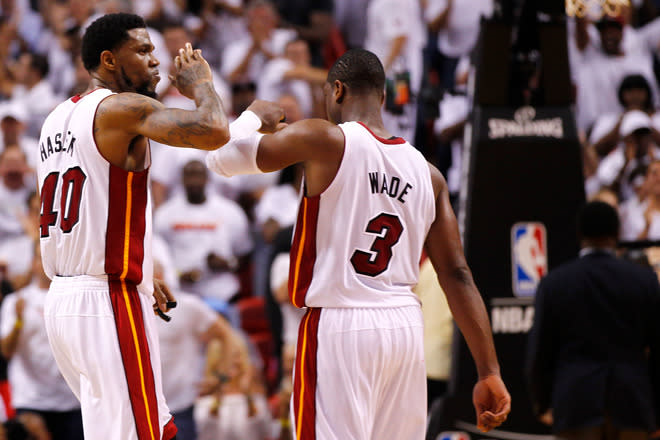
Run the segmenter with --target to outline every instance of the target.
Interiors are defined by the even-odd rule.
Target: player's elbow
[[[205,135],[201,142],[200,148],[209,151],[215,150],[228,142],[230,139],[229,127],[226,120],[220,121],[214,120],[210,120],[206,125]]]

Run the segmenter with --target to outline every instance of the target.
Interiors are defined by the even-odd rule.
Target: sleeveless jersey
[[[421,253],[429,228],[435,217],[435,200],[428,163],[419,151],[401,138],[381,139],[360,122],[348,122],[340,125],[345,137],[345,148],[341,164],[334,179],[326,190],[314,197],[302,196],[297,219],[290,257],[289,292],[292,303],[298,307],[394,307],[420,304],[411,289],[417,282]]]
[[[137,172],[127,171],[108,162],[98,150],[93,134],[95,114],[99,103],[113,93],[106,89],[98,89],[82,97],[76,96],[60,104],[47,117],[42,128],[39,144],[38,181],[42,204],[40,226],[42,257],[46,273],[49,277],[87,275],[106,277],[110,280],[123,280],[138,285],[140,292],[151,294],[153,287],[152,277],[153,271],[151,243],[151,207],[147,169]]]

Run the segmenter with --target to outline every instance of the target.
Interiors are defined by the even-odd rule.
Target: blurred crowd
[[[387,74],[387,96],[382,115],[389,131],[412,141],[446,176],[452,196],[459,193],[464,127],[472,109],[467,83],[473,69],[470,57],[477,42],[481,17],[498,16],[496,1],[492,0],[0,0],[0,271],[4,301],[0,318],[0,345],[9,367],[0,368],[2,398],[0,417],[13,432],[29,429],[37,439],[51,438],[47,421],[14,409],[35,406],[45,411],[61,410],[66,388],[53,391],[52,399],[29,400],[32,390],[52,386],[34,378],[56,376],[56,366],[41,354],[46,340],[25,332],[43,311],[40,263],[33,243],[39,238],[40,202],[36,193],[34,167],[45,147],[37,144],[43,119],[58,103],[86,89],[89,78],[79,56],[81,36],[87,25],[102,14],[122,11],[136,13],[146,18],[162,78],[157,89],[159,100],[169,107],[194,108],[194,104],[178,93],[167,78],[178,50],[188,41],[201,50],[214,71],[215,86],[231,120],[257,98],[280,102],[290,123],[307,117],[325,117],[322,88],[328,68],[346,48],[363,47],[379,55]],[[202,151],[172,148],[152,142],[152,189],[154,212],[154,253],[159,272],[180,300],[171,322],[160,325],[165,393],[184,439],[289,439],[288,404],[300,311],[289,304],[287,295],[288,253],[302,177],[296,165],[277,173],[223,178],[207,171]],[[660,123],[658,82],[660,43],[660,0],[635,0],[618,15],[567,20],[567,39],[575,99],[576,121],[583,147],[586,196],[608,201],[618,208],[622,219],[621,240],[660,240]],[[660,256],[648,251],[647,260],[660,262]],[[230,325],[231,339],[221,329]]]

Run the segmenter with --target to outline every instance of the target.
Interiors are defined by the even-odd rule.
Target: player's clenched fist
[[[193,92],[196,86],[205,83],[212,83],[212,74],[211,69],[207,62],[203,57],[199,49],[193,49],[191,43],[186,43],[184,48],[179,49],[179,55],[175,57],[174,64],[174,73],[169,75],[169,78],[172,83],[179,91],[183,95],[194,100]]]
[[[284,109],[278,104],[273,102],[261,100],[254,100],[247,109],[253,112],[261,119],[262,123],[260,131],[266,133],[272,133],[276,131],[279,123],[285,119]]]
[[[492,375],[480,379],[475,386],[473,392],[473,403],[476,411],[477,423],[478,428],[484,432],[490,431],[500,425],[506,420],[511,408],[511,398],[500,376],[498,375]]]

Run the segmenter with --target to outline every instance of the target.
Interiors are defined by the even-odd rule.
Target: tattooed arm
[[[138,137],[143,136],[164,144],[208,150],[215,149],[228,141],[229,137],[228,123],[219,98],[213,86],[211,70],[198,49],[194,51],[188,43],[185,49],[180,49],[180,55],[175,58],[176,72],[169,77],[177,89],[185,96],[195,101],[196,110],[188,110],[167,108],[157,100],[137,93],[120,93],[109,97],[100,104],[95,119],[95,138],[105,156],[114,154],[108,150],[126,145],[127,152]]]

